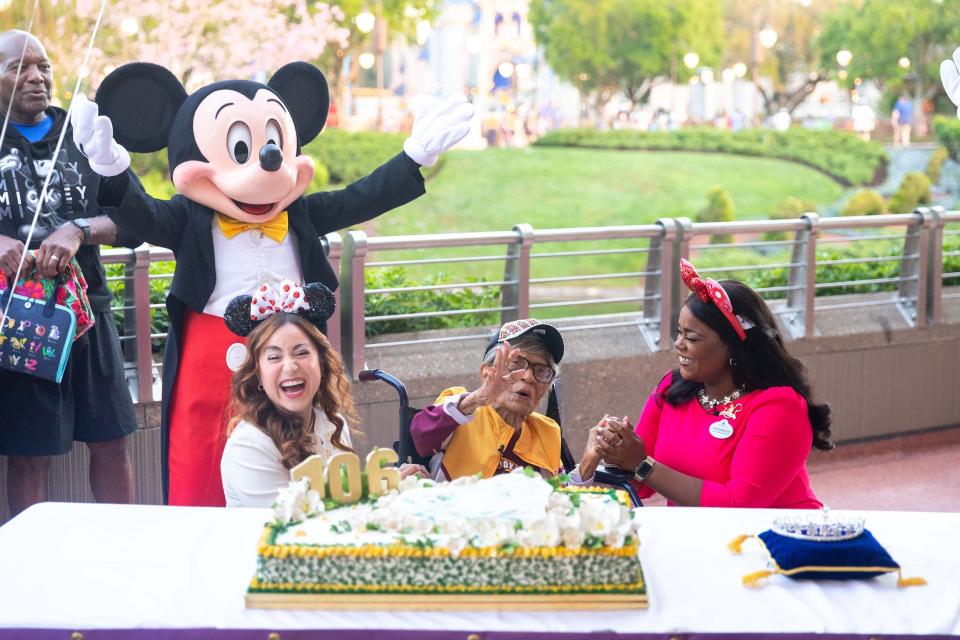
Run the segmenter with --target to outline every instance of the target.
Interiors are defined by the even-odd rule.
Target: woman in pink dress
[[[830,450],[830,407],[825,404],[815,404],[803,365],[787,352],[767,304],[749,287],[737,281],[701,279],[689,262],[681,260],[681,276],[692,292],[680,310],[676,342],[679,367],[665,375],[648,399],[635,430],[626,419],[606,418],[593,428],[574,480],[590,480],[600,461],[633,471],[641,485],[640,498],[659,493],[676,505],[718,507],[814,508],[823,506],[811,488],[805,462],[812,447]]]

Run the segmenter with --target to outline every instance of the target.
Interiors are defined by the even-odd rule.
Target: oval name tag
[[[725,439],[729,437],[733,434],[733,428],[726,418],[713,423],[709,427],[709,432],[712,437],[719,439]]]

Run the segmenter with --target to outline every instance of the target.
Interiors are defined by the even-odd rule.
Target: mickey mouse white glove
[[[113,130],[111,120],[106,116],[100,116],[97,104],[88,100],[83,94],[78,94],[73,101],[71,120],[73,129],[73,138],[75,143],[88,159],[90,167],[97,173],[103,176],[115,176],[125,171],[130,165],[130,156],[126,149],[113,140]]]
[[[474,112],[474,108],[462,94],[452,94],[440,103],[435,99],[425,100],[417,110],[410,137],[405,140],[403,147],[406,154],[421,166],[434,166],[440,154],[457,143],[468,133]]]
[[[942,61],[940,69],[941,80],[947,95],[954,104],[958,106],[958,117],[960,117],[960,48],[957,48],[953,53],[952,59]]]

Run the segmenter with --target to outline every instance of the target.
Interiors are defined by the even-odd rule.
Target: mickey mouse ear
[[[224,321],[228,329],[235,334],[242,337],[247,336],[253,329],[257,325],[257,321],[252,319],[250,312],[252,296],[248,295],[241,295],[233,298],[227,306],[224,315]]]
[[[186,91],[175,76],[164,67],[150,63],[128,63],[111,72],[100,84],[96,96],[100,114],[109,117],[113,126],[115,140],[130,151],[143,153],[156,151],[166,147],[175,116],[187,97]]]
[[[315,324],[319,324],[324,322],[333,314],[336,304],[333,292],[327,287],[320,283],[311,283],[303,287],[304,291],[305,299],[309,305],[309,309],[301,312],[305,317]]]

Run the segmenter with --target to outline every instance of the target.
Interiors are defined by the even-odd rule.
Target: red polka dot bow
[[[277,284],[262,284],[252,297],[250,308],[250,320],[259,321],[279,312],[295,313],[299,310],[309,310],[310,306],[305,298],[304,290],[298,285],[287,279],[283,279]]]
[[[742,319],[734,313],[731,301],[728,295],[721,285],[715,280],[710,278],[704,279],[700,277],[695,268],[689,261],[681,258],[680,263],[681,277],[686,286],[703,302],[712,301],[730,323],[740,340],[746,340],[745,329],[755,325]]]

